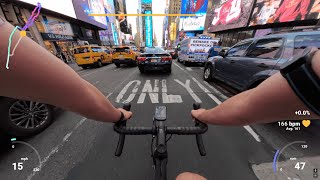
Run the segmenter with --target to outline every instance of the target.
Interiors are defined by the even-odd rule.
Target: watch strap
[[[310,109],[317,114],[320,115],[320,79],[316,74],[312,68],[311,62],[312,56],[308,55],[310,56],[305,56],[301,58],[305,58],[304,64],[301,65],[297,67],[296,68],[286,72],[281,72],[282,74],[287,80],[289,84],[296,94],[305,104]]]

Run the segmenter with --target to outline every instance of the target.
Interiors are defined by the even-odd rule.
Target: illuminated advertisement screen
[[[36,6],[38,2],[41,4],[41,7],[58,13],[74,18],[76,18],[76,13],[75,15],[74,7],[72,1],[72,0],[35,0],[20,0],[18,1],[24,2],[35,5]]]
[[[270,23],[286,22],[302,20],[309,19],[320,19],[320,5],[319,0],[262,0],[257,0],[252,16],[250,20],[250,26],[267,24]]]
[[[152,0],[142,0],[142,3],[145,4],[151,4],[152,2]]]
[[[104,14],[108,13],[108,7],[110,10],[110,7],[107,0],[73,0],[73,2],[77,18],[88,23],[92,24],[104,29],[108,29],[107,28],[108,17],[104,16],[87,16],[90,14]]]
[[[196,17],[180,17],[180,23],[179,30],[189,31],[204,30],[204,26],[206,17],[207,6],[208,4],[208,0],[182,0],[181,5],[181,14],[195,14],[198,16]]]
[[[153,45],[153,37],[152,22],[152,16],[145,16],[145,24],[146,40],[146,47],[152,47]],[[144,12],[146,13],[144,14],[151,14],[153,13],[149,10]]]
[[[104,13],[109,14],[115,14],[114,0],[104,0],[105,6],[105,10],[106,12]],[[106,19],[107,17],[107,22],[113,22],[114,24],[115,18],[114,16],[113,16],[107,16]]]
[[[248,26],[247,25],[252,8],[253,4],[253,0],[214,0],[212,4],[213,4],[211,8],[209,9],[207,13],[208,27],[208,32],[213,32],[242,27]]]

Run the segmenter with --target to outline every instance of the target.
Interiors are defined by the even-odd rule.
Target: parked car
[[[1,117],[0,126],[0,130],[5,133],[14,137],[31,136],[41,132],[46,128],[52,123],[54,114],[53,113],[54,107],[50,105],[45,104],[31,101],[27,101],[9,98],[4,97],[0,97],[0,119]]]
[[[119,47],[116,47],[114,48],[115,50],[112,58],[115,65],[119,68],[121,64],[124,64],[136,66],[137,64],[137,57],[138,57],[140,53],[138,49],[134,46],[123,46]]]
[[[112,53],[106,48],[102,46],[97,46],[87,45],[85,46],[79,46],[74,48],[74,57],[76,58],[76,62],[78,66],[83,67],[81,68],[86,69],[91,66],[101,67],[105,64],[113,63],[112,62]]]
[[[295,55],[299,55],[308,46],[313,46],[320,47],[320,31],[309,32],[296,32],[277,34],[269,35],[258,38],[247,39],[240,42],[233,46],[225,53],[220,53],[220,56],[210,57],[205,66],[203,76],[205,81],[209,81],[214,79],[218,79],[241,91],[247,90],[255,87],[272,75],[278,72],[281,65]]]
[[[176,50],[175,49],[172,49],[165,51],[170,54],[173,59],[177,59],[178,58],[178,54]]]
[[[160,48],[154,47],[147,47],[149,48],[145,48],[145,53],[140,54],[138,58],[138,66],[141,73],[143,73],[147,70],[163,70],[169,73],[171,73],[172,59],[171,55],[166,52]]]

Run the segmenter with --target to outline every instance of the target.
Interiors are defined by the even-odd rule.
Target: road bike
[[[165,124],[166,118],[167,120],[166,106],[156,106],[155,113],[152,127],[126,127],[126,121],[122,121],[115,123],[114,128],[115,132],[119,133],[119,138],[117,146],[115,153],[115,156],[121,156],[122,153],[126,135],[152,135],[151,150],[151,155],[153,159],[153,163],[155,170],[155,180],[167,180],[167,164],[168,160],[167,143],[170,138],[174,135],[195,135],[198,149],[201,156],[205,156],[206,154],[205,148],[203,143],[202,134],[206,132],[208,128],[207,124],[205,124],[195,119],[195,126],[191,127],[167,127]],[[123,106],[123,109],[130,111],[131,107],[130,103]],[[194,102],[193,107],[195,110],[200,108],[200,104]],[[153,145],[156,138],[155,146]],[[171,136],[167,139],[167,135]]]

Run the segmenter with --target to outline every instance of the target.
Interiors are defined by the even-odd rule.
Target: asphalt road
[[[71,112],[67,112],[57,109],[55,120],[51,126],[36,136],[26,139],[17,139],[33,146],[39,153],[42,166],[39,172],[33,172],[33,168],[40,164],[36,154],[30,147],[21,144],[11,148],[10,137],[1,136],[2,141],[0,159],[0,180],[10,179],[55,180],[60,179],[75,180],[84,180],[93,179],[98,180],[153,179],[154,174],[150,152],[151,136],[127,136],[122,156],[118,158],[114,156],[118,135],[112,130],[112,125],[93,121]],[[294,141],[308,141],[308,151],[304,151],[298,148],[289,148],[281,154],[280,159],[284,161],[293,156],[298,158],[309,157],[312,163],[320,155],[319,130],[320,126],[313,122],[309,128],[301,127],[300,131],[287,131],[276,123],[272,124],[237,127],[209,126],[209,130],[203,137],[207,153],[205,157],[200,157],[194,136],[173,136],[168,143],[169,160],[167,165],[168,179],[174,179],[179,173],[187,171],[198,173],[211,180],[226,180],[243,179],[247,180],[262,179],[273,179],[270,173],[273,173],[271,164],[276,152],[287,144]],[[193,102],[197,101],[201,102],[203,108],[210,108],[216,106],[233,95],[233,90],[220,83],[205,83],[202,79],[203,67],[186,67],[175,61],[172,68],[172,74],[166,74],[159,72],[140,74],[138,67],[126,67],[116,68],[113,64],[97,69],[91,69],[83,70],[73,64],[71,66],[79,75],[96,86],[107,97],[118,107],[124,102],[131,101],[134,117],[129,121],[128,126],[134,125],[151,126],[154,110],[157,105],[167,105],[167,126],[182,126],[193,125],[190,114]],[[12,163],[23,162],[23,169],[14,171]],[[21,161],[22,157],[28,157],[28,160]],[[261,171],[265,168],[270,170]]]

